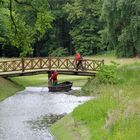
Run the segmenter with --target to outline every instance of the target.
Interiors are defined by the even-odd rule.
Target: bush
[[[115,84],[121,83],[123,82],[121,77],[120,79],[120,75],[117,67],[118,65],[118,64],[112,61],[110,65],[104,65],[99,71],[96,75],[96,77],[94,77],[90,78],[86,84],[84,84],[86,85],[82,87],[82,89],[86,96],[87,95],[96,95],[101,93],[103,88],[104,88],[105,83],[107,85],[105,86],[110,86],[112,83],[112,85]]]
[[[105,65],[101,68],[97,74],[97,79],[98,79],[100,83],[109,84],[117,84],[119,82],[119,78],[117,74],[117,68],[118,64],[117,63],[112,61],[110,65]]]

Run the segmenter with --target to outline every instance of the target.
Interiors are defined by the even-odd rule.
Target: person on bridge
[[[79,68],[80,65],[82,68],[82,62],[83,58],[81,54],[78,52],[77,52],[75,56],[76,64],[76,70],[80,69]]]
[[[51,74],[51,76],[49,80],[53,86],[56,86],[58,82],[57,75],[58,77],[58,72],[56,71],[52,71]]]

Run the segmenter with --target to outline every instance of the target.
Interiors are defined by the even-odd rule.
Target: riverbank
[[[139,85],[140,81],[140,63],[131,64],[122,66],[118,69],[117,75],[120,79],[120,82],[117,84],[98,84],[97,79],[93,79],[88,82],[85,87],[86,93],[92,96],[96,94],[97,98],[77,107],[71,114],[63,118],[57,122],[53,126],[52,124],[51,130],[58,140],[99,140],[103,139],[112,140],[139,140],[140,136],[140,93],[139,95],[140,87]]]
[[[48,85],[47,80],[48,82],[47,76],[48,78],[47,74],[39,74],[41,75],[28,76],[18,77],[14,77],[7,79],[0,77],[0,101],[1,101],[5,99],[10,96],[11,96],[15,94],[19,91],[24,90],[26,87],[31,86],[44,86],[44,87]],[[71,76],[59,75],[59,81],[64,81],[68,80],[72,81],[74,86],[82,87],[87,81],[88,77],[84,76],[86,77],[80,76]]]
[[[0,101],[4,100],[5,99],[10,96],[14,95],[16,92],[25,89],[20,85],[19,85],[16,83],[7,79],[0,77]]]

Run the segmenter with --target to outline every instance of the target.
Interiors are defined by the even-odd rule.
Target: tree
[[[70,23],[71,27],[70,34],[72,38],[72,43],[75,49],[76,50],[83,53],[85,55],[89,55],[95,53],[97,53],[100,49],[100,36],[99,32],[102,28],[102,25],[99,19],[100,16],[101,2],[97,0],[84,0],[86,1],[80,0],[73,0],[73,1],[65,6],[65,8],[64,8],[68,15],[68,18],[67,18]]]
[[[46,30],[51,28],[51,22],[53,21],[53,17],[50,11],[49,12],[48,1],[46,0],[39,0],[41,1],[35,0],[30,0],[26,1],[22,0],[11,0],[9,1],[5,0],[5,2],[0,10],[2,12],[0,12],[2,16],[0,18],[0,24],[2,24],[3,28],[4,29],[0,29],[0,32],[4,32],[3,37],[1,34],[1,40],[3,39],[5,43],[16,47],[22,49],[21,56],[27,56],[32,54],[33,50],[32,45],[43,37],[46,32]],[[32,12],[34,14],[29,14]]]
[[[47,49],[49,46],[49,53],[50,55],[54,55],[56,51],[56,50],[60,49],[59,54],[60,57],[60,53],[62,53],[62,54],[63,56],[65,53],[63,53],[62,52],[65,50],[67,55],[67,51],[68,52],[71,56],[73,52],[73,48],[71,46],[71,38],[69,34],[70,27],[69,26],[69,21],[68,23],[67,18],[65,10],[63,8],[66,4],[66,3],[70,1],[71,0],[60,0],[62,1],[54,0],[49,0],[50,9],[53,14],[54,18],[54,20],[52,26],[53,27],[50,31],[49,29],[47,44]]]
[[[109,47],[113,47],[116,51],[117,56],[122,57],[131,57],[135,56],[140,55],[140,39],[139,41],[140,35],[140,1],[138,0],[104,0],[102,11],[102,17],[106,23],[106,26],[103,33],[104,33],[104,36],[106,36],[104,41],[109,43]]]

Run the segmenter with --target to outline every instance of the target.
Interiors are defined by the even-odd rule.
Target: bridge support
[[[48,71],[48,81],[50,79],[51,75],[51,71]]]

